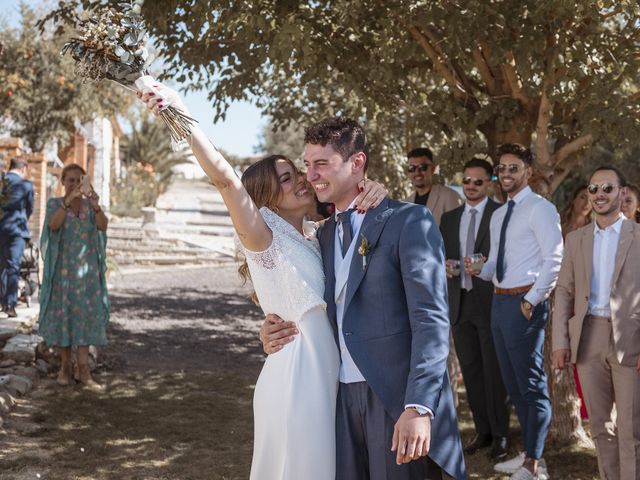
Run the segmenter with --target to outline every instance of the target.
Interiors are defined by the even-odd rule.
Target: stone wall
[[[34,209],[29,221],[29,228],[31,232],[33,241],[39,241],[40,236],[45,219],[47,198],[47,163],[43,153],[26,154],[29,165],[28,171],[29,173],[28,179],[34,182]]]

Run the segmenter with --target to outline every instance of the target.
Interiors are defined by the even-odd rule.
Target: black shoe
[[[17,314],[14,307],[10,307],[6,309],[6,312],[9,318],[13,318],[17,317]]]
[[[473,455],[479,450],[488,447],[492,445],[492,438],[491,434],[477,434],[469,444],[464,447],[464,453],[469,455]]]
[[[507,437],[495,437],[493,442],[492,447],[488,455],[491,460],[496,461],[502,460],[507,457],[508,449],[508,442]]]

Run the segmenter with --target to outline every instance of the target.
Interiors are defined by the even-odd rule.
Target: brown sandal
[[[105,388],[93,380],[91,374],[89,365],[78,365],[78,376],[80,383],[82,383],[84,387],[94,391],[101,391]]]
[[[71,365],[69,364],[66,365],[62,363],[57,377],[57,381],[58,385],[65,386],[71,385],[73,382],[72,378],[73,378],[72,374]]]

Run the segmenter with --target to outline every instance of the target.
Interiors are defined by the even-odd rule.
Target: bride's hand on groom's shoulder
[[[295,336],[299,333],[295,322],[285,321],[276,314],[267,314],[260,330],[260,339],[262,343],[264,352],[268,354],[272,354],[279,351],[287,344],[293,341]]]
[[[360,192],[354,203],[359,212],[363,213],[369,209],[377,207],[388,194],[386,187],[378,182],[366,179],[362,179],[358,184],[358,188]]]

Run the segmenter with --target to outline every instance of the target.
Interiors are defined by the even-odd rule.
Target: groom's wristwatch
[[[413,410],[417,412],[420,416],[429,416],[431,417],[432,415],[429,409],[424,407],[414,405],[410,405],[405,407],[405,410]]]

